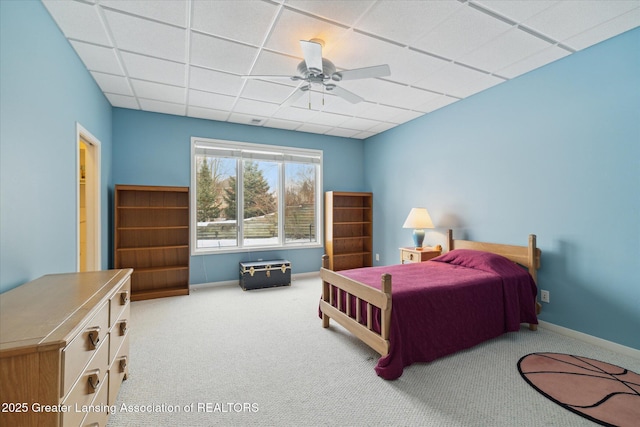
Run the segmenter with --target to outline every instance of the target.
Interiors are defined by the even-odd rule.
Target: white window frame
[[[323,247],[323,204],[324,198],[322,174],[323,166],[323,151],[319,150],[262,144],[198,137],[191,137],[191,164],[190,221],[191,255],[202,255],[288,249],[306,249]],[[237,223],[238,233],[237,246],[214,248],[197,248],[197,193],[196,189],[197,177],[196,155],[198,150],[205,148],[229,152],[240,160],[252,158],[261,160],[281,162],[279,168],[278,219],[278,234],[279,238],[277,244],[254,246],[244,246],[243,223],[242,219]],[[315,205],[316,213],[315,217],[316,241],[307,243],[287,243],[285,233],[285,205],[284,201],[286,192],[284,184],[284,165],[286,160],[295,160],[297,159],[309,159],[309,163],[320,164],[316,171],[316,196]],[[242,191],[243,191],[241,162],[239,162],[236,179],[238,200],[243,200]],[[240,217],[240,211],[238,206],[237,213]]]

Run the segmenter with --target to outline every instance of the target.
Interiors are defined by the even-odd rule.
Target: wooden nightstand
[[[435,247],[424,247],[420,249],[416,249],[415,247],[403,247],[399,248],[400,252],[401,263],[424,262],[441,255],[442,251],[442,247],[439,245]]]

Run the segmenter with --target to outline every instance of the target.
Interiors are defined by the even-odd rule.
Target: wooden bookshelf
[[[372,193],[362,192],[340,192],[330,191],[325,193],[325,251],[329,258],[329,268],[335,271],[355,268],[372,266],[372,235],[373,197]]]
[[[190,258],[189,243],[190,236],[189,227],[189,187],[115,185],[115,219],[114,256],[115,268],[133,268],[131,299],[136,300],[189,294],[189,262]]]

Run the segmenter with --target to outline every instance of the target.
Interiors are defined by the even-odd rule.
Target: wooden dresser
[[[0,426],[106,426],[110,406],[114,405],[120,385],[128,373],[131,269],[47,275],[6,292],[0,295],[0,399],[2,403],[0,414]]]

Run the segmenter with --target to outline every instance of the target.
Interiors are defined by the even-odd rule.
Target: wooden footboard
[[[320,309],[322,313],[322,327],[328,327],[330,319],[334,320],[361,340],[368,345],[382,356],[389,354],[389,335],[392,305],[391,286],[391,276],[387,274],[382,275],[381,282],[381,291],[346,277],[329,269],[329,261],[328,256],[324,255],[320,273],[323,283],[322,299],[320,303]],[[377,307],[380,311],[381,316],[380,323],[380,334],[374,330],[373,307]],[[344,313],[335,307],[343,307],[343,294],[340,290],[344,292],[346,313]],[[361,301],[366,301],[366,313],[361,312]],[[348,302],[355,297],[355,313],[352,313],[352,305]]]

